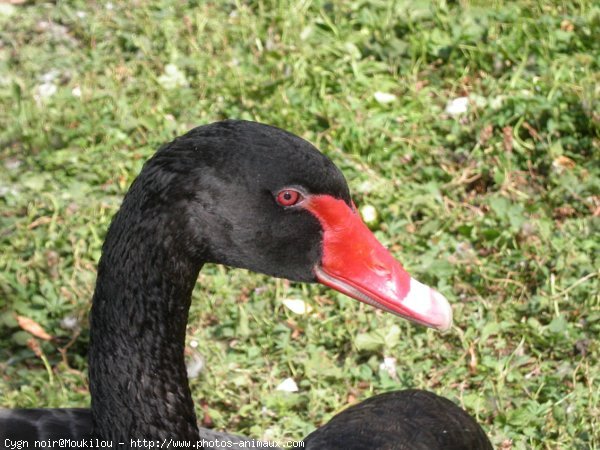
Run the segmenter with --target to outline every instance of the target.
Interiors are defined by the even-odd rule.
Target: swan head
[[[441,330],[450,329],[452,322],[452,310],[447,300],[438,292],[412,278],[364,224],[352,201],[347,183],[340,170],[311,144],[297,136],[277,128],[249,121],[224,121],[194,129],[164,146],[146,164],[131,190],[139,194],[129,202],[144,213],[174,217],[167,225],[176,236],[175,240],[192,258],[246,269],[296,281],[318,282],[358,300],[423,325]]]

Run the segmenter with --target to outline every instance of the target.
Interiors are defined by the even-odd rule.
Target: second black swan
[[[411,278],[367,228],[354,208],[345,179],[335,165],[305,140],[277,128],[252,122],[230,120],[196,128],[160,148],[147,163],[129,190],[107,233],[99,266],[90,319],[89,372],[92,409],[58,409],[0,410],[0,447],[10,440],[102,438],[121,448],[130,448],[133,439],[191,441],[218,439],[229,448],[246,448],[248,439],[198,428],[184,362],[185,332],[193,288],[202,265],[209,262],[238,267],[296,281],[320,282],[349,296],[422,325],[446,331],[452,324],[451,307],[442,295]],[[304,440],[304,449],[492,449],[480,425],[455,404],[432,393],[409,390],[380,395],[345,410]]]

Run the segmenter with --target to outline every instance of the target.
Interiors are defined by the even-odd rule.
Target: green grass
[[[598,449],[600,440],[600,283],[599,279],[600,165],[600,8],[589,1],[442,2],[369,0],[329,2],[315,0],[206,2],[139,1],[125,8],[121,3],[62,1],[0,7],[0,406],[86,406],[89,401],[86,376],[87,318],[101,244],[110,219],[145,159],[161,144],[192,127],[228,117],[257,120],[285,128],[312,141],[344,170],[358,205],[374,204],[382,219],[375,232],[415,276],[441,290],[454,304],[456,328],[445,336],[382,314],[318,286],[301,285],[216,266],[205,267],[194,295],[187,338],[206,359],[207,368],[191,382],[199,418],[209,415],[215,427],[259,437],[301,437],[350,403],[384,391],[412,387],[430,389],[458,402],[480,421],[496,447],[519,449]],[[34,352],[25,344],[31,336],[17,326],[15,313],[38,322],[55,339]],[[304,298],[315,310],[304,317],[291,313],[280,303],[283,298]],[[463,96],[471,98],[468,112],[454,117],[444,112],[448,100]],[[292,376],[301,390],[293,395],[276,392],[275,386]],[[384,356],[397,358],[397,377],[379,369]],[[377,101],[375,92],[395,95],[390,103]],[[45,99],[39,93],[54,87],[57,91]]]

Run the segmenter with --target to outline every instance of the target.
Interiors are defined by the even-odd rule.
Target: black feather
[[[475,420],[459,407],[449,400],[427,391],[417,390],[406,390],[386,393],[368,399],[339,413],[326,424],[309,435],[304,441],[306,450],[360,450],[367,449],[390,450],[493,450],[489,440]]]

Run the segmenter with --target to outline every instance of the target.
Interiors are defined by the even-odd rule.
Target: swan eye
[[[300,202],[303,198],[301,194],[297,191],[290,189],[285,189],[277,193],[276,200],[279,205],[287,207],[292,206]]]

